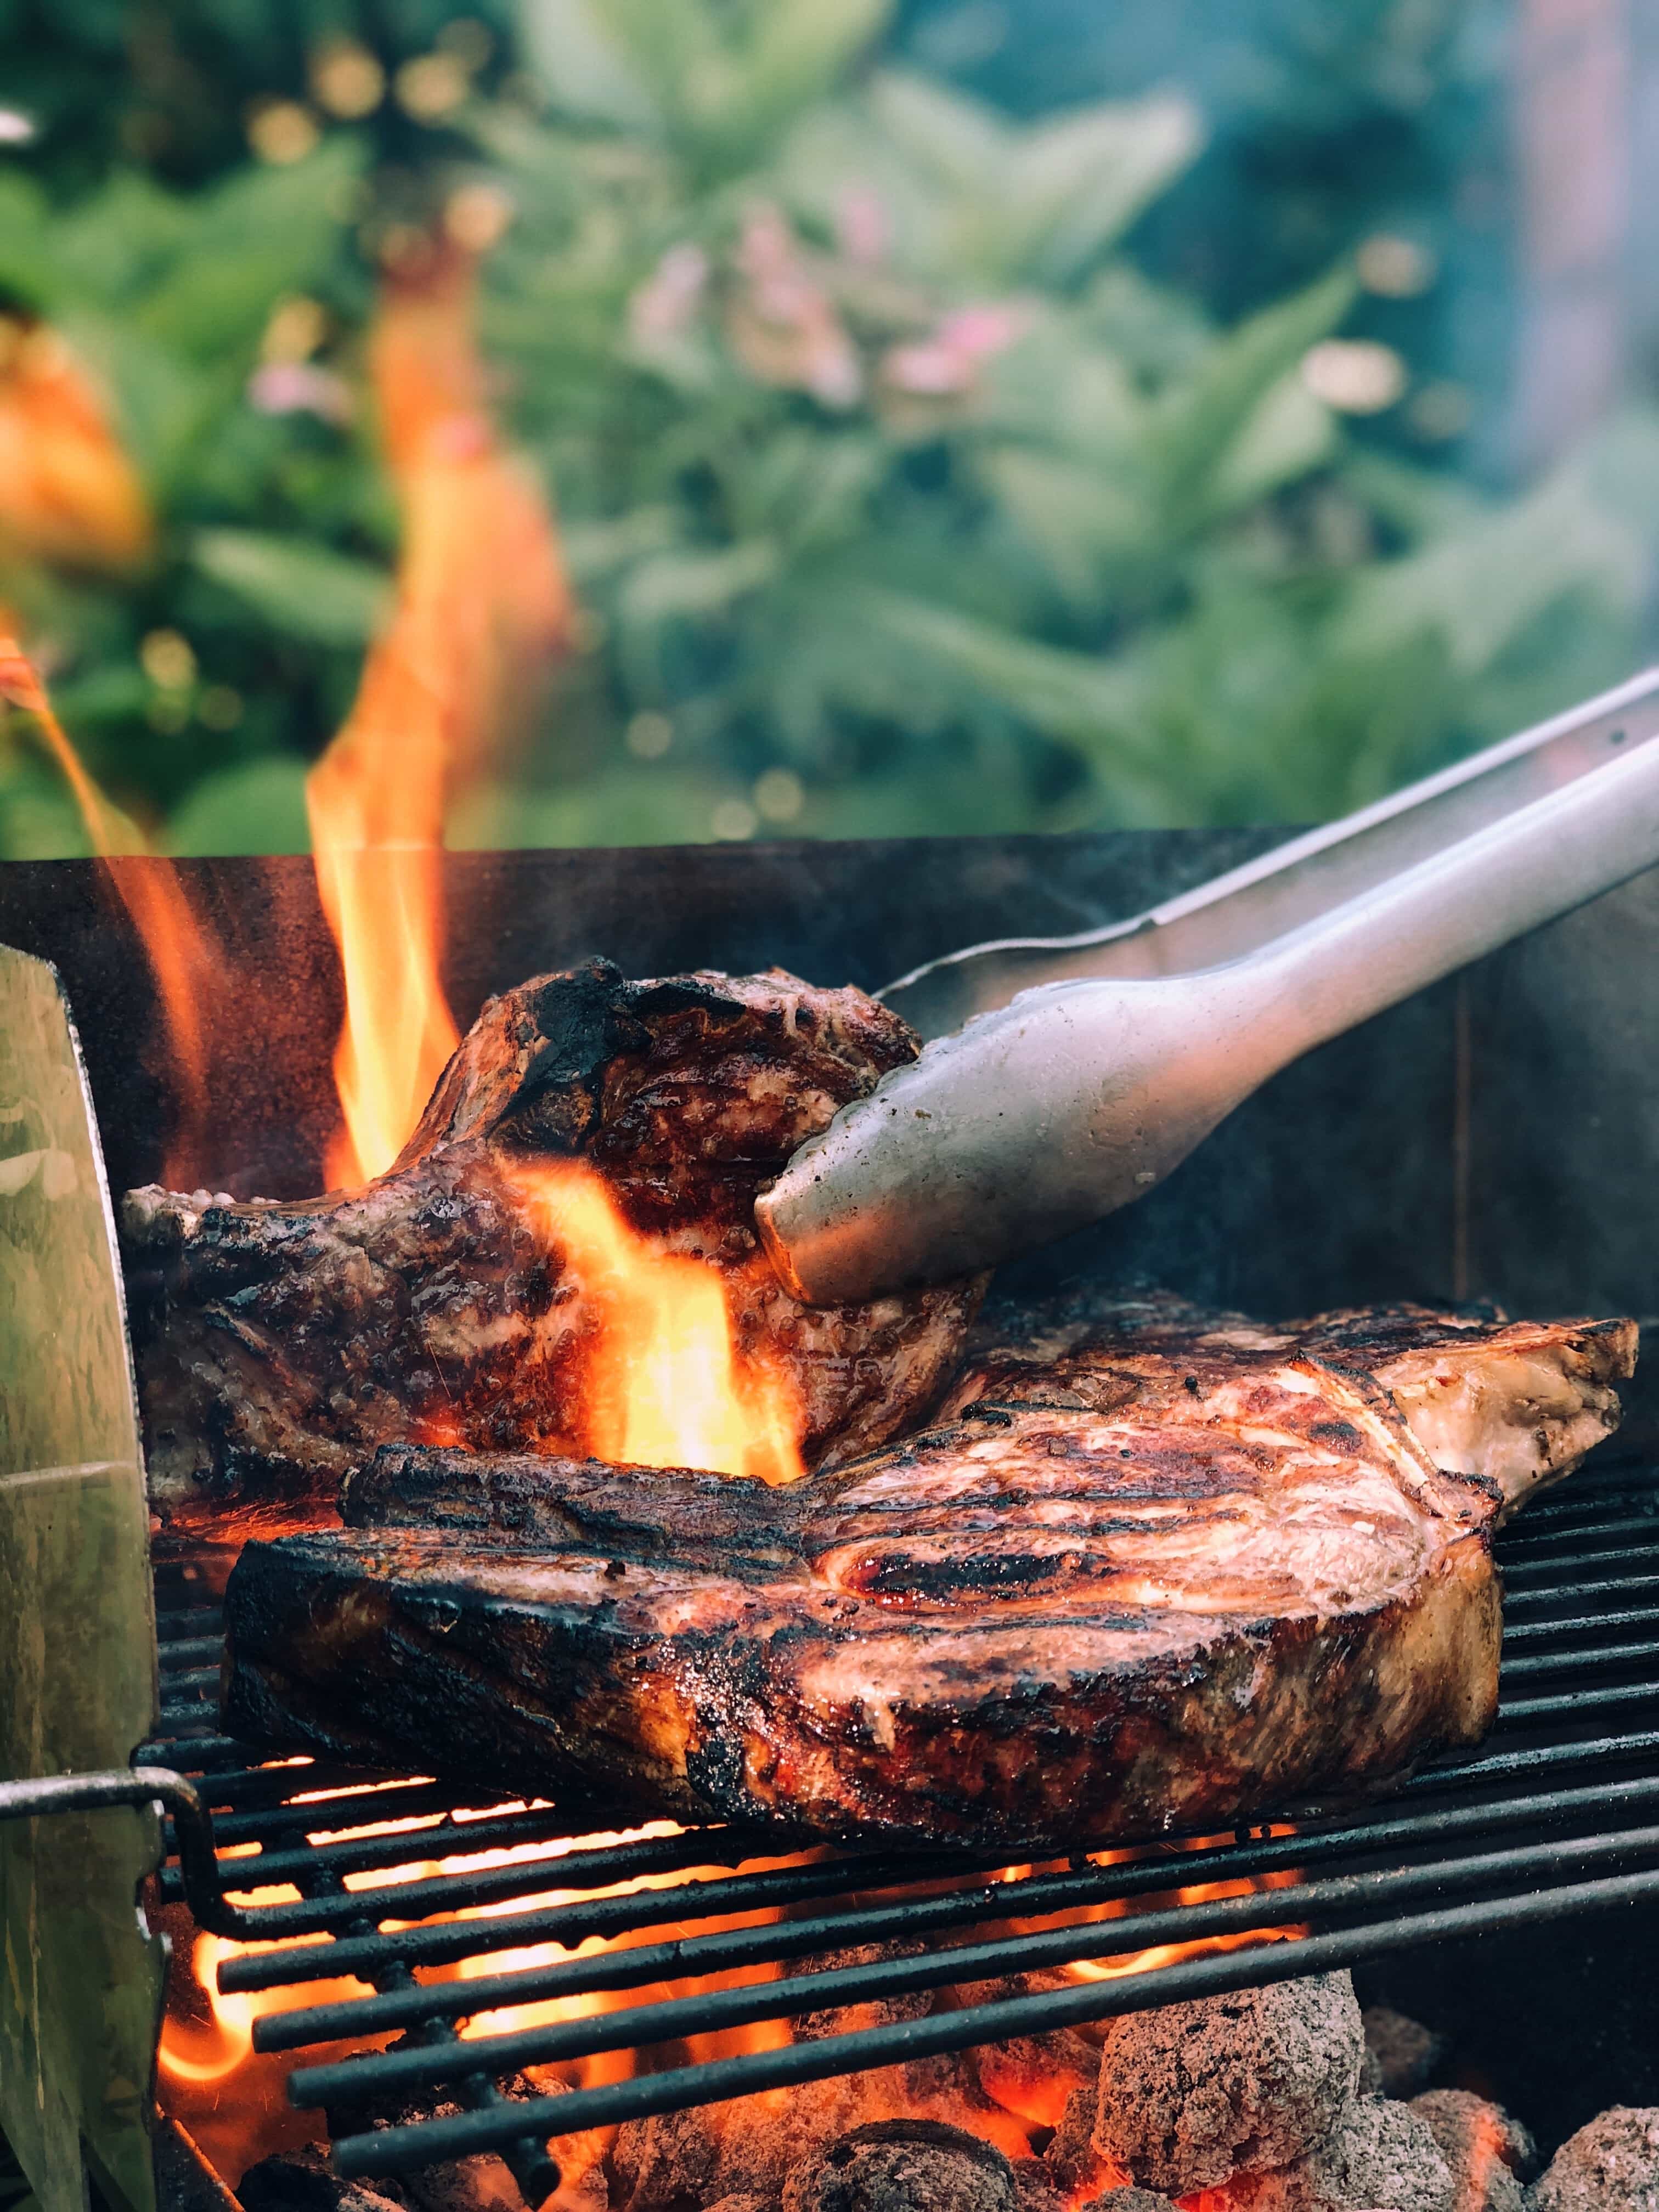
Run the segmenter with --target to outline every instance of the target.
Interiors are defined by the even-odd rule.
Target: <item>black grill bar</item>
[[[1626,1481],[1603,1473],[1599,1478],[1586,1474],[1538,1496],[1527,1504],[1523,1520],[1510,1526],[1503,1540],[1507,1543],[1532,1528],[1573,1518],[1589,1518],[1617,1508],[1644,1505],[1659,1512],[1659,1481],[1650,1471],[1646,1476]]]
[[[1355,1914],[1374,1916],[1455,1889],[1463,1893],[1553,1874],[1577,1860],[1584,1870],[1659,1856],[1659,1826],[1564,1845],[1553,1842],[1415,1869],[1339,1877],[1296,1888],[1175,1906],[1115,1922],[1094,1922],[944,1950],[929,1958],[898,1956],[849,1969],[800,1975],[759,1987],[722,1990],[489,2039],[492,2066],[512,2069],[587,2056],[969,1981],[994,1980],[1082,1960],[1117,1960],[1154,1946],[1260,1931],[1264,1920],[1304,1922]],[[296,2101],[320,2105],[360,2098],[363,2081],[392,2092],[448,2084],[477,2066],[477,2044],[435,2053],[416,2050],[362,2057],[295,2072],[289,2085]]]
[[[725,1881],[693,1883],[628,1897],[597,1898],[585,1902],[437,1928],[403,1930],[289,1949],[280,1960],[258,1954],[221,1967],[221,1989],[240,1992],[363,1972],[380,1955],[398,1956],[408,1967],[438,1966],[543,1941],[572,1946],[596,1936],[612,1938],[673,1919],[785,1910],[799,1902],[854,1893],[906,1879],[893,1866],[837,1859],[752,1875],[738,1874]],[[568,1859],[540,1862],[537,1892],[568,1888]],[[361,1917],[363,1905],[377,1901],[388,1915],[406,1917],[402,1885],[372,1899],[359,1892],[354,1900]]]
[[[1600,1520],[1581,1520],[1562,1528],[1540,1527],[1522,1521],[1505,1538],[1505,1547],[1511,1565],[1551,1546],[1607,1535],[1645,1536],[1654,1533],[1655,1514],[1650,1512]]]
[[[1505,1560],[1504,1572],[1506,1589],[1524,1588],[1523,1578],[1533,1576],[1557,1576],[1570,1571],[1583,1577],[1592,1571],[1613,1571],[1620,1574],[1650,1564],[1655,1554],[1652,1540],[1606,1549]]]
[[[554,2136],[696,2105],[958,2050],[1019,2035],[1038,2034],[1187,1999],[1333,1970],[1397,1950],[1620,1907],[1659,1895],[1659,1869],[1437,1911],[1245,1951],[1202,1956],[1110,1983],[1088,1984],[722,2061],[514,2105],[513,2119]],[[340,2138],[332,2148],[337,2168],[350,2179],[400,2172],[493,2148],[500,2124],[480,2114]]]
[[[426,1913],[453,1910],[457,1905],[563,1886],[553,1877],[572,1860],[577,1881],[627,1879],[648,1873],[680,1871],[689,1862],[723,1865],[781,1850],[775,1839],[738,1838],[729,1831],[719,1831],[694,1848],[684,1836],[652,1838],[491,1870],[495,1879],[477,1887],[468,1875],[398,1885],[401,1917],[422,1917],[405,1909],[419,1904]],[[409,1830],[395,1834],[265,1851],[247,1863],[262,1887],[327,1872],[339,1877],[399,1867],[430,1856],[459,1856],[562,1839],[569,1834],[568,1819],[561,1813],[544,1817],[526,1814]],[[321,1834],[374,1821],[378,1815],[368,1808],[395,1800],[368,1799],[366,1817],[313,1819],[311,1832]],[[307,1932],[327,1921],[292,1916],[272,1929],[278,1935]],[[358,1907],[374,1900],[374,1892],[353,1892]],[[313,1815],[331,1814],[331,1804],[303,1808]],[[164,1885],[163,1894],[184,1895],[183,1889]],[[380,1820],[410,1816],[380,1812]]]
[[[1653,1670],[1659,1659],[1659,1639],[1649,1639],[1599,1646],[1585,1657],[1597,1666],[1642,1664]],[[1505,1656],[1501,1671],[1504,1679],[1560,1672],[1563,1662],[1558,1655],[1547,1653],[1529,1653]]]
[[[1354,1856],[1362,1843],[1374,1856],[1445,1844],[1456,1834],[1569,1825],[1574,1818],[1659,1811],[1659,1775],[1642,1779],[1471,1805],[1212,1850],[1188,1859],[1172,1855],[1129,1868],[1085,1868],[1030,1877],[1014,1886],[999,1880],[935,1898],[911,1899],[818,1917],[629,1948],[459,1983],[420,1985],[396,2002],[364,1998],[268,2014],[253,2025],[254,2047],[274,2051],[362,2036],[441,2011],[452,2021],[514,2004],[637,1986],[805,1957],[849,1946],[917,1936],[1008,1915],[1011,1899],[1025,1919],[1168,1892],[1184,1871],[1197,1874],[1206,1885],[1294,1871]],[[1263,1891],[1255,1900],[1264,1922],[1306,1917],[1308,1887],[1294,1885]],[[1136,1950],[1163,1939],[1150,1932],[1152,1915],[1136,1914],[1106,1932],[1133,1937]],[[338,1971],[338,1950],[319,1952],[319,1971]],[[227,1972],[224,1987],[240,1989],[266,1985]],[[1190,1931],[1182,1906],[1182,1934]]]
[[[1532,1621],[1506,1622],[1504,1632],[1504,1665],[1512,1665],[1515,1648],[1533,1642],[1575,1635],[1601,1632],[1612,1628],[1659,1626],[1659,1605],[1610,1609],[1602,1613]]]
[[[1583,1578],[1565,1583],[1525,1588],[1506,1587],[1505,1600],[1506,1626],[1510,1616],[1527,1613],[1543,1606],[1582,1603],[1589,1594]],[[1624,1598],[1650,1597],[1659,1591],[1659,1572],[1621,1574],[1611,1587]],[[1602,1585],[1594,1583],[1589,1589],[1600,1589]]]
[[[1659,1682],[1641,1682],[1589,1688],[1577,1688],[1551,1694],[1499,1702],[1498,1726],[1535,1725],[1539,1721],[1556,1717],[1583,1717],[1615,1707],[1659,1701]]]
[[[497,1785],[366,1774],[332,1762],[275,1763],[216,1729],[218,1613],[177,1583],[157,1588],[168,1740],[143,1755],[193,1776],[222,1846],[257,1844],[209,1875],[168,1868],[162,1887],[238,1938],[284,1946],[234,1952],[219,1968],[224,1991],[289,1990],[355,1978],[364,1994],[265,2013],[253,2026],[257,2050],[290,2052],[406,2035],[405,2045],[296,2069],[290,2095],[394,2119],[411,2099],[467,2106],[455,2118],[376,2125],[336,2142],[338,2170],[362,2177],[404,2172],[487,2148],[504,2155],[532,2203],[555,2185],[545,2140],[617,2121],[1317,1971],[1456,1936],[1607,1910],[1659,1893],[1659,1474],[1625,1466],[1578,1479],[1499,1540],[1508,1593],[1499,1727],[1479,1753],[1430,1765],[1378,1804],[1297,1815],[1297,1825],[1010,1868],[1007,1851],[828,1851],[772,1831],[726,1827],[641,1834],[618,1807],[509,1801]],[[672,2063],[684,2039],[914,1991],[990,1982],[1019,1995],[719,2062]],[[644,2045],[664,2071],[525,2102],[504,2099],[496,2084],[520,2066],[559,2068]],[[614,2002],[536,2024],[514,2008],[597,1996]],[[225,1901],[288,1882],[298,1899],[262,1906]],[[1022,1991],[1019,1976],[1070,1967],[1083,1978]],[[201,1816],[184,1793],[178,1820],[199,1850]],[[465,1961],[468,1978],[422,1981]],[[842,1954],[874,1946],[867,1965]]]

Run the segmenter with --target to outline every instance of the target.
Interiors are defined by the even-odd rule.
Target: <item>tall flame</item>
[[[386,449],[404,514],[404,538],[393,619],[370,651],[351,714],[307,780],[307,805],[319,896],[343,960],[346,1014],[334,1064],[344,1125],[325,1163],[330,1187],[356,1187],[389,1168],[411,1131],[459,1036],[441,984],[441,854],[446,805],[456,781],[483,768],[532,676],[563,641],[572,611],[554,525],[538,487],[497,442],[486,404],[486,374],[475,342],[475,263],[459,249],[446,244],[387,282],[369,352]]]
[[[208,1055],[202,1017],[203,999],[218,968],[215,940],[192,908],[173,863],[154,855],[134,823],[111,805],[84,767],[54,710],[36,669],[15,638],[0,635],[0,698],[31,715],[76,799],[93,852],[107,862],[149,855],[139,866],[111,866],[106,871],[142,940],[157,986],[182,1098],[187,1139],[205,1125],[208,1091]]]
[[[793,1482],[805,1473],[799,1452],[800,1408],[786,1372],[759,1353],[740,1357],[723,1278],[701,1258],[663,1250],[631,1228],[601,1180],[575,1162],[522,1169],[514,1180],[529,1218],[545,1245],[560,1252],[562,1265],[597,1318],[583,1389],[584,1449],[611,1462],[749,1475],[775,1485]]]

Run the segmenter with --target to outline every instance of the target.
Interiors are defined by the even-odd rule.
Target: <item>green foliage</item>
[[[873,61],[882,7],[782,0],[523,0],[521,62],[540,75],[540,104],[478,93],[432,137],[428,198],[483,176],[509,192],[516,218],[489,263],[484,325],[515,427],[553,490],[585,623],[539,732],[501,781],[457,802],[454,842],[522,844],[1307,818],[1353,805],[1625,672],[1638,649],[1659,482],[1659,429],[1635,419],[1510,505],[1359,448],[1302,378],[1309,349],[1345,327],[1356,293],[1346,265],[1225,327],[1128,257],[1130,229],[1197,156],[1202,132],[1191,105],[1166,93],[1018,124],[920,72]],[[61,325],[108,381],[162,521],[157,559],[142,576],[104,581],[11,563],[0,593],[49,644],[61,709],[115,797],[182,850],[281,848],[303,839],[302,772],[346,707],[362,648],[384,608],[395,531],[361,401],[357,346],[373,291],[359,251],[409,183],[344,130],[298,164],[243,167],[190,194],[125,172],[54,213],[16,169],[0,171],[0,289]],[[67,819],[50,779],[15,732],[0,759],[0,851],[64,849]],[[298,376],[249,384],[282,301],[318,302],[321,336]],[[142,643],[159,629],[184,634],[197,672],[166,690]]]
[[[136,464],[158,523],[154,554],[130,574],[47,565],[0,549],[0,604],[15,608],[52,678],[58,706],[97,776],[119,805],[155,830],[184,808],[204,781],[276,753],[298,758],[318,750],[349,697],[357,660],[386,594],[392,541],[387,495],[366,427],[345,419],[353,392],[331,367],[313,362],[297,394],[319,403],[268,412],[249,396],[272,311],[296,297],[326,303],[346,353],[369,292],[349,251],[350,216],[362,183],[362,149],[341,133],[305,161],[286,167],[251,167],[194,194],[172,193],[139,173],[119,172],[89,198],[55,211],[18,170],[0,171],[0,312],[45,319],[64,333],[102,391],[119,442]],[[39,772],[14,744],[12,773],[0,787],[0,853],[81,849],[71,814],[41,805]],[[145,669],[144,641],[160,633],[182,633],[191,655],[161,656],[161,681]]]

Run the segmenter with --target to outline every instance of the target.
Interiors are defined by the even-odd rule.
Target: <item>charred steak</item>
[[[906,1024],[855,988],[817,989],[778,969],[748,978],[705,973],[638,983],[598,963],[532,981],[489,1002],[449,1064],[418,1127],[392,1170],[362,1191],[297,1203],[237,1203],[149,1188],[127,1194],[122,1224],[130,1271],[153,1287],[137,1298],[140,1380],[153,1504],[167,1516],[239,1499],[334,1498],[341,1478],[383,1442],[438,1441],[483,1451],[580,1452],[592,1309],[525,1205],[515,1175],[541,1161],[582,1158],[602,1176],[633,1228],[719,1267],[734,1315],[739,1358],[762,1352],[785,1366],[800,1401],[805,1464],[878,1444],[928,1402],[957,1358],[982,1284],[976,1281],[855,1306],[808,1310],[787,1296],[757,1246],[752,1200],[800,1142],[918,1048]]]
[[[1627,1319],[1564,1323],[1507,1322],[1491,1307],[1448,1312],[1408,1304],[1332,1311],[1307,1321],[1266,1326],[1238,1314],[1208,1312],[1163,1291],[1127,1300],[1089,1285],[1067,1297],[985,1312],[970,1339],[969,1361],[939,1410],[957,1415],[977,1401],[1092,1407],[1129,1401],[1147,1408],[1161,1389],[1192,1390],[1191,1376],[1231,1370],[1241,1354],[1285,1359],[1301,1356],[1379,1383],[1439,1468],[1495,1484],[1500,1518],[1535,1490],[1564,1477],[1619,1424],[1618,1382],[1633,1371],[1635,1328]]]
[[[1431,1362],[1446,1396],[1522,1393],[1484,1414],[1501,1437],[1543,1396],[1529,1481],[1549,1480],[1617,1419],[1611,1385],[1633,1364],[1633,1325],[1571,1322],[1529,1331],[1519,1367],[1504,1328],[1428,1314],[1352,1316],[1269,1332],[1156,1302],[1112,1317],[1096,1310],[1066,1348],[990,1352],[958,1389],[959,1419],[793,1488],[572,1462],[389,1449],[347,1486],[344,1532],[248,1545],[229,1583],[226,1724],[235,1732],[374,1763],[428,1762],[508,1783],[574,1790],[683,1818],[776,1819],[822,1837],[1058,1845],[1210,1828],[1374,1785],[1431,1751],[1477,1741],[1495,1710],[1501,1611],[1489,1534],[1525,1483],[1437,1465],[1396,1401],[1354,1354],[1380,1334],[1390,1362]]]

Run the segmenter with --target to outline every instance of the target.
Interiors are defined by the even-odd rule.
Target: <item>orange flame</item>
[[[1297,1940],[1309,1932],[1303,1923],[1291,1923],[1125,1950],[1101,1960],[1078,1959],[1068,1963],[1063,1971],[1075,1980],[1113,1980],[1156,1969],[1189,1958],[1251,1947],[1265,1942]],[[1213,1881],[1170,1886],[1175,1898],[1184,1905],[1297,1887],[1302,1879],[1299,1870],[1289,1869]],[[1134,1911],[1164,1901],[1113,1899],[1087,1908],[1082,1914],[1010,1921],[1013,1929],[1033,1931],[1066,1921],[1108,1923],[1133,1917]],[[1124,1848],[1089,1854],[1090,1863],[1109,1867],[1139,1858],[1136,1850]],[[1226,1844],[1230,1837],[1190,1838],[1179,1848],[1197,1851]],[[1036,1869],[1024,1865],[1003,1869],[1002,1880],[1015,1881],[1029,1876]],[[1270,1823],[1263,1832],[1275,1838],[1294,1835],[1294,1826]]]
[[[171,2007],[164,2021],[157,2051],[157,2097],[163,2110],[183,2123],[216,2168],[234,2185],[248,2165],[274,2151],[297,2148],[315,2135],[314,2123],[288,2107],[283,2086],[299,2057],[293,2054],[255,2054],[252,2046],[253,2023],[266,2014],[297,2006],[341,2001],[367,1995],[367,1985],[352,1978],[341,1978],[255,1993],[222,1993],[217,1987],[218,1967],[226,1958],[285,1947],[283,1942],[241,1943],[205,1933],[198,1935],[191,1949],[191,1969],[198,1996],[205,1999],[205,2018],[183,2018]],[[253,1904],[291,1903],[299,1894],[290,1885],[256,1887],[243,1894]],[[356,2047],[383,2049],[384,2035]]]
[[[136,472],[114,435],[101,398],[64,340],[49,326],[0,315],[0,541],[33,558],[73,566],[124,568],[141,561],[151,547],[152,526],[148,503]]]
[[[534,673],[566,637],[572,608],[553,522],[539,489],[497,443],[486,404],[486,374],[474,339],[475,269],[471,257],[447,246],[422,258],[413,272],[389,278],[370,347],[371,371],[404,525],[394,617],[369,653],[351,714],[307,780],[307,805],[319,896],[343,964],[345,1018],[334,1064],[344,1125],[325,1162],[330,1187],[357,1187],[389,1168],[407,1139],[459,1037],[441,982],[442,841],[447,804],[456,781],[482,769]]]
[[[294,2064],[315,2063],[320,2051],[261,2057],[252,2051],[252,2025],[265,2011],[364,1994],[355,1980],[323,1981],[252,1996],[222,1995],[216,1984],[224,1957],[280,1945],[231,1943],[203,1935],[193,1946],[192,1966],[210,2017],[193,2025],[170,2016],[162,2034],[160,2083],[163,2107],[186,2124],[233,2183],[252,2158],[308,2140],[315,2122],[284,2111],[280,2085]],[[896,2074],[871,2076],[871,2118],[908,2110],[955,2120],[1018,2158],[1031,2153],[1033,2130],[1054,2124],[1061,2098],[1033,2099],[1018,2069],[1007,2075],[979,2067],[980,2100],[907,2087]],[[390,1931],[412,1923],[394,1917],[396,1888],[412,1881],[514,1863],[547,1863],[553,1882],[566,1855],[680,1832],[665,1820],[625,1831],[441,1854],[346,1875],[346,1887],[372,1900],[372,1917]],[[510,2003],[459,2018],[462,2039],[483,2038],[720,1988],[781,1978],[775,1962],[714,1975]],[[441,1918],[463,1922],[550,1909],[592,1897],[662,1891],[663,1917],[614,1939],[623,1948],[691,1933],[691,1923],[675,1916],[673,1892],[718,1879],[726,1869],[694,1866],[634,1876],[600,1889],[558,1887],[463,1908]],[[471,1810],[419,1814],[311,1832],[312,1843],[407,1832],[418,1850],[423,1829],[453,1846],[469,1822],[542,1808],[542,1801],[514,1801]],[[553,1942],[481,1954],[433,1971],[435,1979],[465,1982],[551,1966],[612,1948],[592,1936],[569,1948]],[[641,2053],[622,2048],[527,2069],[537,2087],[587,2087],[630,2077],[641,2063]],[[785,2016],[686,2038],[686,2057],[697,2062],[783,2046],[793,2039]],[[605,2127],[559,2142],[563,2182],[552,2212],[575,2212],[586,2201],[582,2178],[604,2155],[616,2131]],[[1097,2155],[1069,2203],[1079,2206],[1109,2187],[1130,2185],[1131,2176]],[[1115,1963],[1115,1972],[1140,1972],[1170,1956],[1230,1947],[1224,1938],[1146,1950]],[[696,1914],[696,1933],[773,1922],[781,1916],[773,1908],[731,1916]],[[1194,1899],[1297,1881],[1290,1871],[1249,1881],[1190,1886],[1180,1894]],[[755,2126],[786,2109],[793,2091],[762,2091],[744,2102]],[[1182,2212],[1229,2212],[1232,2197],[1225,2187],[1177,2199]],[[355,1814],[365,1784],[307,1791],[289,1801],[298,1805],[348,1799]],[[805,1863],[814,1854],[794,1852],[744,1862],[739,1872]],[[276,1887],[240,1893],[259,1903],[293,1899],[295,1890]],[[419,1777],[367,1785],[374,1793],[414,1787]],[[1117,1850],[1091,1856],[1111,1864],[1138,1854]],[[251,1855],[257,1868],[258,1845],[234,1847],[222,1856]],[[1107,1905],[1098,1917],[1113,1918],[1125,1908]],[[384,2037],[355,2047],[382,2048]],[[995,1923],[1005,1929],[1040,1923]],[[1007,1869],[1009,1880],[1032,1869]]]
[[[208,1054],[202,1018],[202,1005],[219,968],[215,941],[191,907],[173,864],[153,854],[131,866],[118,863],[149,854],[143,836],[128,817],[111,805],[83,765],[53,708],[37,671],[15,639],[0,635],[0,698],[32,716],[76,802],[94,853],[111,865],[106,872],[140,936],[157,986],[180,1089],[187,1131],[193,1137],[205,1124],[208,1092]]]
[[[706,1260],[665,1250],[634,1231],[597,1175],[574,1162],[522,1170],[514,1180],[530,1219],[548,1247],[554,1248],[597,1321],[584,1383],[582,1449],[609,1462],[750,1475],[775,1485],[795,1481],[805,1473],[799,1442],[803,1423],[797,1395],[783,1370],[757,1354],[740,1358],[722,1277]]]

